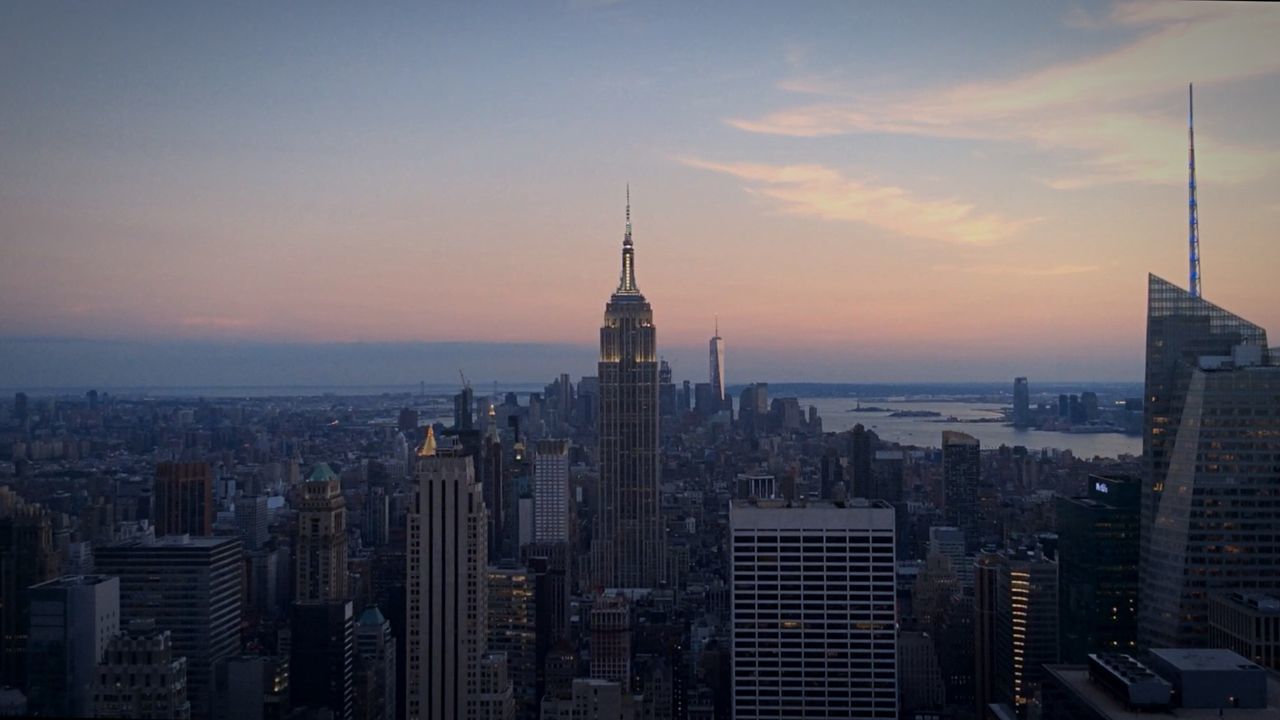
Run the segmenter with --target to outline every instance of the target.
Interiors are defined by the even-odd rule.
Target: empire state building
[[[599,514],[592,550],[596,585],[627,588],[656,588],[665,577],[665,549],[663,527],[660,517],[658,371],[656,336],[651,306],[639,290],[636,281],[628,194],[620,283],[607,304],[600,334],[600,358],[598,368],[600,403],[599,428]]]

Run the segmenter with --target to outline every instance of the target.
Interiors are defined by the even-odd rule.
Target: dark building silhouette
[[[187,663],[187,694],[191,704],[191,717],[197,719],[210,717],[212,706],[213,672],[216,663],[239,652],[243,565],[240,539],[232,537],[193,537],[175,535],[152,540],[144,536],[94,550],[97,573],[119,577],[121,618],[123,624],[131,620],[154,619],[157,630],[170,632],[174,656],[185,656]]]
[[[454,396],[453,429],[459,431],[469,431],[474,429],[473,415],[474,407],[473,390],[468,386],[464,386],[459,393]]]
[[[943,483],[945,503],[945,517],[949,525],[961,528],[965,532],[966,541],[971,549],[979,546],[982,533],[979,505],[980,463],[980,445],[978,440],[970,435],[953,431],[942,431]]]
[[[4,684],[19,688],[26,686],[27,654],[27,638],[29,627],[30,587],[53,578],[57,572],[57,556],[54,549],[50,513],[39,504],[28,503],[7,487],[0,487],[0,665]]]
[[[1029,427],[1031,423],[1030,404],[1030,395],[1027,377],[1017,377],[1014,382],[1013,399],[1013,414],[1012,418],[1014,427],[1019,428]]]
[[[859,422],[851,430],[848,437],[847,455],[849,460],[849,473],[852,495],[858,497],[880,499],[893,499],[881,497],[876,488],[872,470],[874,447],[878,440],[874,432],[867,429]]]
[[[355,704],[354,676],[355,666],[355,619],[351,600],[332,600],[295,603],[291,633],[290,673],[291,702],[294,707],[306,707],[316,710],[328,708],[336,720],[353,720]]]
[[[212,534],[214,510],[212,468],[205,462],[163,462],[157,464],[153,500],[154,504],[153,521],[156,536],[189,534],[195,536],[207,536]]]
[[[1084,663],[1091,652],[1130,652],[1136,649],[1138,585],[1140,482],[1135,478],[1124,476],[1090,476],[1085,497],[1058,498],[1056,509],[1059,536],[1058,555],[1061,578],[1062,662]]]

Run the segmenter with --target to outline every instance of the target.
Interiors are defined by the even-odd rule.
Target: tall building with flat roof
[[[534,543],[547,543],[568,542],[570,538],[569,529],[569,461],[567,440],[538,440],[535,446],[534,461],[534,533]]]
[[[186,534],[204,536],[211,535],[214,514],[213,481],[212,467],[206,462],[163,462],[157,464],[153,500],[153,522],[156,536]]]
[[[328,709],[335,720],[353,720],[355,708],[355,620],[352,600],[313,600],[294,603],[291,635],[290,673],[291,703],[296,708],[309,708],[313,711]]]
[[[953,431],[942,431],[943,481],[946,520],[949,525],[962,528],[970,548],[979,546],[982,535],[982,527],[978,500],[981,468],[980,457],[980,444],[977,438],[964,433]]]
[[[1132,476],[1089,476],[1087,493],[1084,497],[1058,498],[1056,502],[1057,532],[1059,537],[1058,554],[1062,590],[1060,597],[1062,660],[1069,663],[1083,663],[1089,653],[1131,651],[1136,649],[1137,627],[1140,481]]]
[[[1275,457],[1280,451],[1280,367],[1271,366],[1265,330],[1151,274],[1149,284],[1144,417],[1144,459],[1146,475],[1142,493],[1138,644],[1148,647],[1198,647],[1208,642],[1208,600],[1213,593],[1240,590],[1271,593],[1280,589],[1280,556],[1268,531],[1280,525],[1280,504],[1275,502]]]
[[[57,558],[53,545],[51,513],[38,503],[28,503],[17,493],[6,486],[0,486],[0,682],[15,687],[26,687],[27,656],[26,643],[29,626],[29,587],[50,579],[57,574]]]
[[[732,574],[732,703],[734,718],[896,718],[898,697],[894,525],[894,508],[881,501],[787,503],[781,500],[733,500],[730,507],[730,547]]]
[[[121,621],[153,619],[158,630],[170,632],[174,656],[185,656],[187,664],[187,690],[193,718],[208,718],[211,712],[214,664],[239,652],[242,581],[241,542],[235,537],[192,537],[184,535],[172,535],[159,538],[142,537],[95,549],[95,563],[99,573],[119,577]]]
[[[1014,382],[1012,422],[1015,428],[1025,428],[1030,426],[1031,419],[1030,406],[1030,395],[1027,377],[1016,377]]]
[[[513,696],[522,717],[531,717],[536,714],[537,664],[537,615],[535,577],[525,568],[505,560],[501,565],[488,567],[488,648],[490,652],[504,654],[507,662],[507,674],[513,687]]]
[[[108,644],[120,629],[119,579],[114,577],[93,576],[64,576],[33,586],[30,590],[30,630],[28,636],[28,671],[27,696],[31,713],[49,716],[88,717],[93,713],[93,690],[99,662],[103,659]]]
[[[633,588],[656,588],[663,582],[666,568],[664,527],[662,523],[659,472],[658,368],[653,310],[636,284],[629,200],[619,283],[607,304],[600,333],[599,386],[600,397],[598,510],[592,549],[595,585],[610,587]]]
[[[992,648],[993,662],[993,683],[997,701],[1012,704],[1024,718],[1023,709],[1034,701],[1043,678],[1043,665],[1059,662],[1059,579],[1057,562],[1045,557],[1038,549],[1019,549],[1002,552],[996,579],[995,635]]]
[[[407,714],[410,720],[440,720],[479,717],[480,667],[487,643],[487,518],[480,484],[475,481],[472,458],[437,452],[434,435],[430,430],[416,460],[417,490],[414,509],[408,516],[407,579]]]

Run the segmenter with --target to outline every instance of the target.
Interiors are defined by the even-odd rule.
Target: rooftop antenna
[[[1194,113],[1193,86],[1189,83],[1189,109],[1188,122],[1189,144],[1189,290],[1192,297],[1201,297],[1201,290],[1200,256],[1198,224],[1198,209],[1196,185],[1194,140]]]

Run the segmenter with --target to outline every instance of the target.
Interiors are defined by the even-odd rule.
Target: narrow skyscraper
[[[1027,428],[1030,424],[1030,395],[1027,377],[1016,377],[1014,383],[1012,420],[1015,428]]]
[[[430,428],[416,459],[417,498],[415,510],[408,515],[408,561],[407,713],[410,720],[440,720],[479,717],[480,673],[487,640],[487,571],[486,514],[480,485],[475,482],[472,459],[437,451],[435,436]]]
[[[1189,290],[1191,297],[1201,297],[1200,255],[1198,224],[1198,211],[1197,188],[1195,167],[1194,124],[1194,105],[1193,86],[1189,84],[1189,96],[1188,132],[1189,144],[1188,185],[1189,201],[1188,205],[1189,217]]]
[[[342,496],[339,478],[326,463],[320,463],[302,487],[303,496],[299,506],[295,566],[295,599],[300,602],[341,600],[346,598],[348,574],[347,569],[348,551],[345,501]]]
[[[718,316],[715,323],[715,334],[711,339],[709,344],[710,356],[710,382],[712,389],[713,399],[722,407],[726,397],[725,391],[724,368],[724,341],[718,331]]]
[[[970,549],[979,547],[983,529],[979,516],[978,490],[981,469],[979,440],[970,435],[954,431],[942,431],[944,497],[945,501],[945,516],[948,523],[963,530]]]
[[[600,465],[596,537],[593,541],[594,582],[598,585],[634,588],[657,587],[663,579],[665,564],[663,528],[660,518],[658,387],[658,367],[652,309],[636,284],[629,192],[619,285],[607,303],[600,335],[600,359],[598,367],[600,402],[599,437]]]

